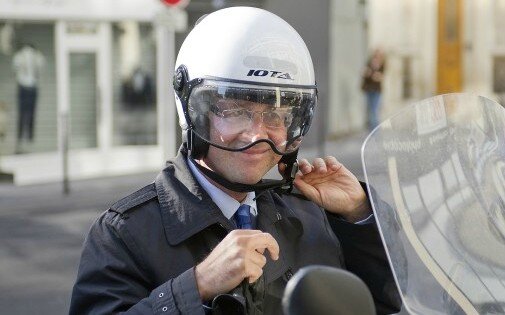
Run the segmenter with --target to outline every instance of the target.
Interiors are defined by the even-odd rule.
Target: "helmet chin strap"
[[[196,162],[194,159],[190,158],[190,160],[201,172],[214,181],[230,190],[237,192],[241,192],[262,191],[276,188],[287,189],[291,190],[292,186],[292,180],[287,179],[279,180],[271,180],[269,179],[263,180],[255,184],[246,184],[234,182],[230,181],[218,174]]]
[[[293,183],[296,173],[298,170],[298,164],[296,159],[297,155],[297,151],[296,151],[288,155],[283,156],[279,163],[284,162],[286,165],[285,174],[283,180],[264,179],[255,184],[244,184],[230,181],[217,173],[201,165],[189,154],[190,158],[189,160],[205,175],[217,183],[230,190],[237,192],[248,192],[255,191],[260,192],[272,189],[279,190],[280,193],[290,193],[293,187]]]

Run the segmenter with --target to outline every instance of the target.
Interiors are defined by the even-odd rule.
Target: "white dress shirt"
[[[236,200],[217,187],[206,178],[188,158],[187,162],[192,173],[196,178],[198,182],[202,187],[209,195],[214,202],[222,212],[225,217],[233,222],[235,221],[232,219],[235,213],[241,204],[246,204],[250,206],[250,211],[252,216],[255,217],[257,216],[257,207],[255,199],[255,192],[248,192],[246,198],[240,203]]]

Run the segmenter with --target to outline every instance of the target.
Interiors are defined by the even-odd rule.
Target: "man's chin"
[[[238,176],[233,179],[230,181],[242,184],[251,185],[253,185],[259,182],[262,178],[263,177],[250,177]]]

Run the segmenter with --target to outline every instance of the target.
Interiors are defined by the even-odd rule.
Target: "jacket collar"
[[[172,245],[177,245],[213,224],[219,224],[229,231],[234,228],[232,224],[222,213],[202,187],[198,183],[191,172],[187,163],[187,152],[181,147],[177,156],[172,160],[168,161],[165,169],[157,176],[155,183],[161,210],[162,220],[168,242]],[[258,228],[273,235],[278,233],[279,224],[295,235],[301,235],[303,231],[302,224],[294,213],[282,200],[279,196],[268,191],[257,196],[258,214]]]
[[[184,150],[180,150],[178,154],[173,160],[169,160],[166,167],[157,177],[155,181],[156,189],[161,210],[161,215],[163,224],[168,242],[172,245],[176,245],[180,243],[211,225],[217,223],[221,223],[224,227],[231,228],[231,224],[224,216],[205,191],[200,186],[192,174],[188,167]]]

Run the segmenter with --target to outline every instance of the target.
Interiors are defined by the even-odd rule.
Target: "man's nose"
[[[263,118],[263,113],[261,112],[252,112],[252,115],[251,119],[254,127],[255,126],[261,127],[264,125]]]
[[[251,117],[252,125],[249,131],[253,141],[260,139],[266,138],[268,135],[263,121],[263,117],[261,112],[253,112]]]

